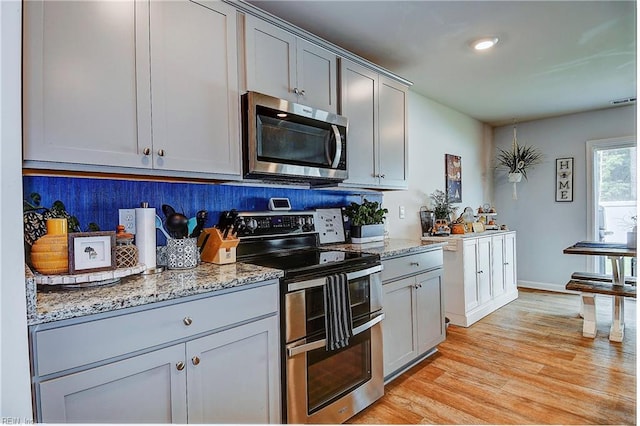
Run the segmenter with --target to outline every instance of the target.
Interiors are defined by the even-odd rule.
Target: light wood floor
[[[626,327],[624,341],[620,343],[609,342],[608,337],[611,315],[611,302],[607,298],[597,297],[598,332],[595,339],[582,338],[582,320],[579,316],[579,296],[521,289],[519,299],[495,312],[468,328],[449,326],[447,340],[439,346],[439,352],[411,369],[385,387],[385,396],[349,421],[356,424],[636,424],[636,300],[625,299]]]

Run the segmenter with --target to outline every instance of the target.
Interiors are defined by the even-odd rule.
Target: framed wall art
[[[69,233],[68,237],[69,257],[69,274],[75,274],[116,269],[115,244],[115,231],[108,231],[104,232],[89,232]]]
[[[445,186],[448,199],[450,203],[458,203],[462,202],[461,173],[461,158],[462,157],[450,154],[445,154]]]
[[[568,158],[560,158],[556,159],[556,187],[555,189],[556,195],[555,202],[573,202],[573,164],[574,160],[573,156]]]

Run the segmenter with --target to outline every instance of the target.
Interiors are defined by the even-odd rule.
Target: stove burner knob
[[[258,225],[257,221],[254,219],[246,219],[245,224],[247,229],[251,232],[255,231],[256,228],[257,230]]]
[[[302,217],[298,217],[297,222],[298,226],[301,227],[305,224],[305,219]]]

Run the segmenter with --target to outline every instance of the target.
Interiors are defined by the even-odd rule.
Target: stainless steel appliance
[[[381,397],[384,393],[381,322],[384,318],[381,303],[382,285],[380,273],[382,268],[378,255],[330,250],[318,245],[318,235],[315,229],[315,216],[313,212],[264,213],[241,213],[245,223],[239,232],[238,260],[284,270],[285,274],[281,281],[281,328],[283,387],[283,418],[289,423],[342,423]],[[336,350],[328,350],[326,343],[324,292],[326,276],[344,272],[347,276],[353,335],[346,346]]]
[[[337,182],[347,178],[347,128],[348,120],[344,117],[328,112],[254,92],[249,92],[242,96],[243,116],[243,156],[245,177],[250,177],[307,181],[311,183],[333,181]]]

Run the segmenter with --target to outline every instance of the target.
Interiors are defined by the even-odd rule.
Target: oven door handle
[[[326,278],[321,278],[317,279],[309,280],[305,281],[295,282],[288,285],[288,292],[290,292],[323,286],[326,282]],[[347,280],[352,280],[366,276],[376,273],[381,272],[383,268],[382,265],[375,265],[375,266],[362,270],[355,271],[347,273]]]
[[[291,358],[300,354],[308,352],[312,350],[318,349],[326,346],[326,339],[322,339],[313,342],[292,347],[287,349],[288,357]],[[385,313],[381,313],[369,321],[359,326],[352,329],[353,334],[354,336],[363,332],[371,328],[382,321],[385,317]]]

